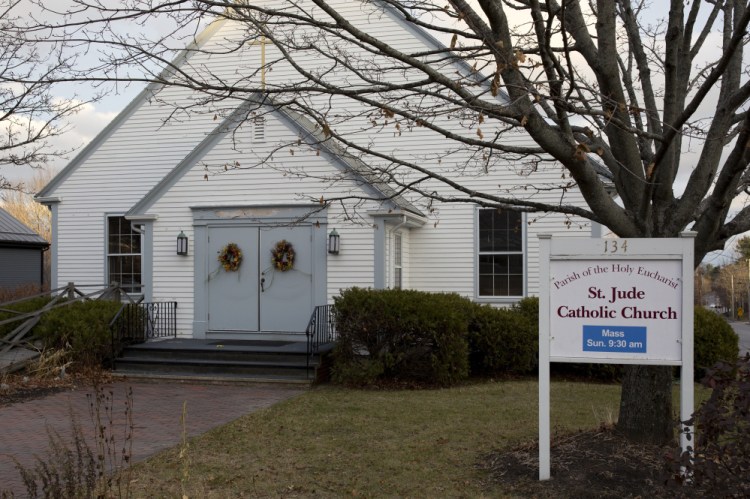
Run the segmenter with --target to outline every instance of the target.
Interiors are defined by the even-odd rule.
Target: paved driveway
[[[305,386],[299,387],[274,384],[250,385],[222,385],[168,382],[119,381],[105,387],[103,394],[111,398],[114,418],[115,438],[120,440],[125,430],[125,410],[128,390],[132,389],[132,410],[134,422],[132,457],[135,462],[179,443],[183,432],[180,419],[186,402],[186,431],[189,436],[201,434],[212,428],[229,422],[243,415],[295,396],[305,391]],[[93,389],[80,389],[58,393],[42,398],[0,407],[0,490],[9,489],[22,498],[26,495],[12,457],[27,467],[34,466],[34,455],[45,456],[48,448],[48,429],[63,435],[71,435],[71,413],[84,431],[93,435],[93,427],[89,411]]]

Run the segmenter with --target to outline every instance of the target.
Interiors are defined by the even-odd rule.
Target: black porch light
[[[328,239],[328,253],[335,255],[339,254],[340,244],[340,236],[334,228],[329,234]]]
[[[177,237],[177,244],[176,251],[177,255],[185,256],[188,255],[188,237],[181,231]]]

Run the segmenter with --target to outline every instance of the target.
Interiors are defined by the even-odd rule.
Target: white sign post
[[[600,363],[681,366],[681,422],[692,417],[694,402],[693,375],[693,265],[695,232],[684,232],[681,238],[647,239],[603,239],[553,238],[549,235],[540,235],[539,370],[539,480],[550,479],[550,362]],[[686,451],[692,427],[685,427],[681,433],[681,448]]]

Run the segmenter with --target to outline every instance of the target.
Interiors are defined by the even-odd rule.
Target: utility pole
[[[730,274],[731,282],[731,299],[730,316],[731,320],[735,320],[735,303],[734,282],[734,278],[733,274]]]

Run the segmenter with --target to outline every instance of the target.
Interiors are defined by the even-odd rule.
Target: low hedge
[[[728,322],[721,316],[712,311],[702,307],[696,307],[694,311],[694,363],[696,380],[700,380],[707,369],[719,361],[734,363],[739,356],[738,337]],[[615,364],[553,364],[553,371],[558,374],[580,376],[605,380],[615,380],[620,378],[622,374],[622,366]],[[538,333],[538,300],[534,298],[529,298],[521,301],[517,307],[520,313],[532,321],[534,331]]]
[[[472,304],[455,294],[433,294],[401,289],[379,290],[354,288],[343,291],[335,300],[339,338],[334,354],[332,377],[335,382],[350,384],[368,384],[386,380],[399,381],[412,381],[448,385],[464,379],[468,376],[467,310]]]
[[[450,385],[472,376],[494,376],[506,374],[526,374],[535,371],[538,363],[538,343],[539,303],[537,298],[525,298],[511,308],[502,309],[474,303],[455,294],[435,294],[410,290],[377,290],[353,288],[343,292],[335,301],[340,339],[333,355],[332,378],[334,382],[357,385],[397,381],[405,381],[443,385]],[[731,327],[722,317],[706,309],[695,308],[695,357],[696,377],[700,378],[706,368],[721,360],[732,362],[738,357],[738,339]],[[622,366],[614,364],[555,364],[551,367],[556,374],[615,381],[622,376]]]
[[[117,301],[101,300],[95,301],[79,301],[66,306],[54,309],[44,314],[32,333],[42,340],[46,348],[65,349],[69,351],[70,359],[74,361],[81,366],[99,366],[111,357],[111,335],[109,324],[123,304]]]
[[[477,304],[456,294],[430,293],[408,290],[377,290],[353,288],[344,291],[335,301],[340,338],[334,354],[332,369],[333,382],[357,385],[396,381],[401,382],[407,381],[443,385],[449,385],[465,379],[470,375],[488,376],[506,373],[529,373],[537,364],[538,336],[529,314],[533,317],[534,301],[512,309],[500,309]]]
[[[622,366],[615,364],[573,363],[553,363],[551,366],[551,372],[558,376],[577,378],[586,378],[604,381],[615,381],[620,379],[622,375]],[[539,298],[535,297],[528,297],[519,301],[513,308],[518,313],[527,319],[530,325],[531,331],[531,335],[535,338],[534,343],[535,353],[538,353]]]
[[[472,375],[492,376],[507,373],[525,374],[534,370],[538,364],[538,334],[536,325],[527,316],[516,308],[510,309],[500,309],[485,305],[474,307],[469,327],[470,362]]]

